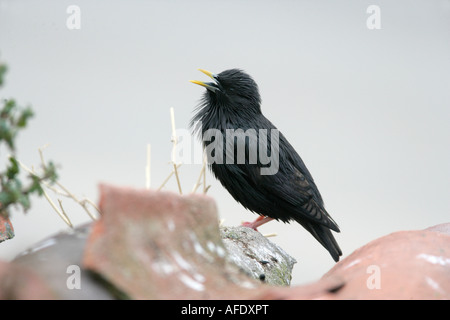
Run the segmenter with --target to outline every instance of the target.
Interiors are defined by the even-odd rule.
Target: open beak
[[[219,84],[217,80],[217,76],[209,71],[202,69],[197,69],[208,76],[215,81],[213,82],[203,82],[196,80],[191,80],[189,81],[195,84],[200,85],[213,92],[220,91]]]

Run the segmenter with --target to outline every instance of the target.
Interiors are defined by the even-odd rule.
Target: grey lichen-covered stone
[[[297,261],[289,255],[281,248],[258,232],[250,228],[244,227],[221,227],[221,235],[228,252],[228,259],[240,267],[241,269],[252,277],[263,281],[268,284],[274,285],[289,286],[291,281],[291,274],[293,266]]]

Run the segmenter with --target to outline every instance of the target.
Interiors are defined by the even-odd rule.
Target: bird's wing
[[[225,153],[224,160],[229,157],[235,161],[233,165],[219,166],[213,166],[213,171],[216,176],[233,196],[237,200],[250,210],[286,221],[290,219],[312,221],[319,223],[334,230],[339,231],[338,227],[325,210],[321,196],[311,175],[299,155],[286,139],[267,118],[261,115],[253,127],[266,129],[264,137],[262,131],[247,127],[243,130],[233,130],[233,139],[224,136]],[[263,174],[262,170],[274,165],[272,161],[278,161],[274,174]],[[239,161],[239,150],[242,151],[245,150],[244,162]],[[255,154],[257,148],[257,163],[251,161],[251,155]],[[263,156],[264,151],[266,156],[270,155],[269,164]],[[277,139],[272,139],[274,134],[278,134]],[[272,157],[275,153],[279,157]]]
[[[261,167],[254,165],[246,165],[242,170],[246,172],[248,178],[254,186],[262,191],[273,203],[277,203],[280,209],[290,213],[293,220],[301,219],[312,220],[339,232],[339,228],[324,208],[322,198],[314,181],[311,175],[300,157],[282,134],[280,132],[279,168],[277,173],[272,175],[261,175]]]
[[[257,186],[266,190],[266,194],[275,202],[279,205],[280,209],[290,213],[292,218],[298,221],[304,219],[317,222],[335,231],[339,232],[339,228],[332,218],[328,214],[324,207],[320,197],[316,195],[318,192],[314,182],[306,178],[301,171],[294,167],[292,171],[288,174],[280,170],[276,175],[270,176],[259,175],[254,177],[261,182]]]

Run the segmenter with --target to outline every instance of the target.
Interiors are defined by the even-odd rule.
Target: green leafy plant
[[[30,107],[19,107],[14,99],[8,99],[0,101],[0,149],[6,149],[9,155],[6,161],[6,168],[0,171],[0,214],[8,218],[11,206],[19,206],[26,212],[30,207],[30,195],[43,195],[42,183],[45,182],[52,184],[56,181],[57,177],[56,166],[50,161],[42,166],[42,172],[38,173],[27,173],[25,183],[20,176],[20,165],[15,155],[16,151],[15,141],[18,133],[26,127],[29,120],[35,115]],[[6,65],[0,63],[0,88],[3,84],[7,69]]]

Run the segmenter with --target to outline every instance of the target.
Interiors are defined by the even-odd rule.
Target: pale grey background
[[[141,188],[145,186],[146,143],[152,143],[152,186],[157,187],[170,171],[170,127],[169,108],[174,106],[177,126],[185,129],[204,88],[188,83],[190,79],[206,80],[197,67],[217,72],[234,67],[242,68],[252,75],[259,85],[263,101],[263,112],[288,138],[307,164],[325,200],[327,209],[343,230],[337,237],[345,255],[373,239],[397,230],[418,229],[449,221],[450,197],[450,1],[103,1],[0,1],[0,59],[9,66],[5,87],[0,92],[1,98],[14,97],[23,105],[31,104],[37,115],[19,138],[18,157],[28,165],[39,164],[37,148],[50,142],[45,155],[60,165],[60,181],[77,195],[97,200],[97,186],[100,181]],[[315,281],[334,265],[328,253],[300,226],[273,222],[261,228],[262,233],[277,232],[279,237],[272,238],[298,260],[294,273],[293,284]],[[44,200],[35,198],[30,213],[13,212],[16,239],[0,244],[0,259],[10,259],[33,243],[50,234],[67,228]],[[209,175],[208,180],[212,185],[209,194],[216,199],[220,215],[228,226],[256,218],[235,202],[222,187]],[[180,169],[184,192],[191,190],[201,165],[186,165]],[[81,7],[81,30],[66,29],[67,7],[72,3]],[[373,3],[381,8],[381,30],[368,30],[366,8]],[[75,225],[89,220],[81,208],[63,200]],[[167,189],[177,191],[172,180]],[[7,156],[2,148],[1,161]]]

